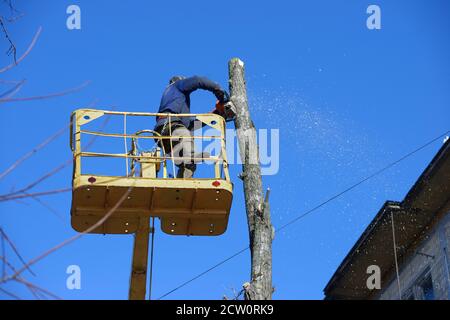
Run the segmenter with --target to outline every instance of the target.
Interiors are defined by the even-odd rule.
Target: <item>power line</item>
[[[450,132],[448,131],[431,140],[426,143],[418,148],[412,151],[395,161],[387,165],[381,169],[368,176],[344,190],[331,197],[330,198],[297,217],[278,228],[277,231],[280,231],[285,228],[301,219],[306,216],[325,205],[362,184],[387,170],[404,160],[425,148],[446,135]]]
[[[249,246],[248,246],[244,248],[225,259],[213,266],[194,277],[175,288],[166,293],[158,298],[157,300],[160,300],[165,297],[183,287],[199,278],[205,274],[209,272],[223,264],[237,256],[249,249]]]
[[[277,229],[276,228],[276,233],[284,229],[298,221],[322,207],[334,200],[340,197],[346,193],[354,189],[365,182],[371,179],[387,170],[437,141],[448,134],[450,130],[447,130],[446,132],[436,137],[398,159],[375,172],[363,179],[331,197],[319,204],[291,220]],[[249,249],[249,245],[248,247],[242,249],[213,266],[181,284],[175,288],[160,296],[157,300],[161,299],[180,289],[185,286],[213,270],[237,256]]]
[[[149,281],[149,300],[151,300],[152,290],[153,269],[154,251],[154,245],[155,231],[154,222],[155,218],[153,216],[152,220],[151,229],[151,251],[150,262]]]

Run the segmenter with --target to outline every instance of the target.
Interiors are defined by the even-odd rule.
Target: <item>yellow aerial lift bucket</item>
[[[152,217],[160,218],[162,231],[172,235],[202,235],[207,236],[220,235],[226,231],[232,201],[233,187],[229,175],[225,144],[225,121],[221,116],[214,114],[181,114],[176,117],[190,117],[201,122],[203,126],[213,128],[219,134],[211,136],[192,136],[193,139],[217,139],[221,145],[219,154],[206,159],[214,165],[214,172],[211,177],[178,179],[175,173],[171,176],[167,173],[171,162],[173,170],[175,157],[158,147],[146,152],[139,152],[136,147],[138,141],[145,139],[157,140],[183,138],[174,136],[162,136],[152,130],[142,130],[134,134],[127,134],[126,129],[127,118],[136,117],[148,117],[147,123],[155,124],[155,117],[167,117],[169,122],[174,115],[168,114],[111,111],[88,109],[80,109],[73,112],[71,118],[71,146],[74,158],[73,184],[71,214],[71,224],[76,231],[83,232],[98,222],[123,196],[131,188],[129,195],[106,221],[91,232],[103,234],[132,234],[137,232],[141,219]],[[88,157],[105,158],[124,158],[127,174],[110,176],[82,172],[82,160]],[[109,139],[124,139],[126,147],[131,140],[131,150],[127,150],[123,153],[105,153],[84,151],[82,147],[82,139],[84,135],[99,136]],[[124,118],[124,133],[112,133],[84,130],[83,126],[104,116]]]

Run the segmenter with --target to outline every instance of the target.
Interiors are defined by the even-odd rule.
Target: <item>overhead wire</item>
[[[367,181],[382,173],[427,147],[448,134],[450,130],[447,131],[430,140],[417,148],[385,166],[340,192],[330,197],[314,207],[299,215],[280,227],[275,229],[275,232],[278,232],[297,222],[322,207],[357,187]],[[173,289],[160,296],[157,300],[160,300],[165,297],[180,289],[220,266],[236,257],[250,248],[249,245],[226,258],[222,260],[218,263],[195,276],[179,285]]]
[[[149,300],[151,300],[152,290],[153,269],[154,253],[154,243],[155,233],[154,222],[155,218],[153,217],[152,217],[151,234],[151,249],[150,262],[149,281]]]

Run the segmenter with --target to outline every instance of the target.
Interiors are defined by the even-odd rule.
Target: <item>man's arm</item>
[[[225,90],[221,89],[220,85],[212,81],[205,77],[195,76],[177,81],[175,84],[179,90],[185,93],[190,93],[198,89],[206,90],[212,92],[221,103],[225,103],[229,101],[229,96]]]

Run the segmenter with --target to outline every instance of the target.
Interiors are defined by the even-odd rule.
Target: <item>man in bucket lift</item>
[[[190,113],[190,94],[197,89],[203,89],[211,92],[217,97],[216,108],[211,112],[220,115],[224,117],[226,121],[232,121],[235,117],[236,113],[234,105],[230,101],[228,93],[224,90],[216,83],[204,77],[195,76],[186,78],[182,76],[175,76],[170,79],[169,84],[166,88],[161,99],[158,113],[182,114],[186,114]],[[163,136],[182,136],[187,137],[191,136],[196,127],[194,118],[171,116],[171,126],[169,129],[169,120],[167,116],[156,117],[156,122],[155,130]],[[194,138],[173,138],[172,143],[174,151],[173,157],[203,158],[207,158],[210,156],[203,153],[195,153],[194,148]],[[175,163],[179,169],[177,174],[177,178],[191,178],[196,170],[196,164],[194,160],[185,159],[183,160],[175,160]],[[170,139],[163,139],[163,143],[166,154],[172,152],[171,148]],[[161,140],[157,143],[161,146]]]

